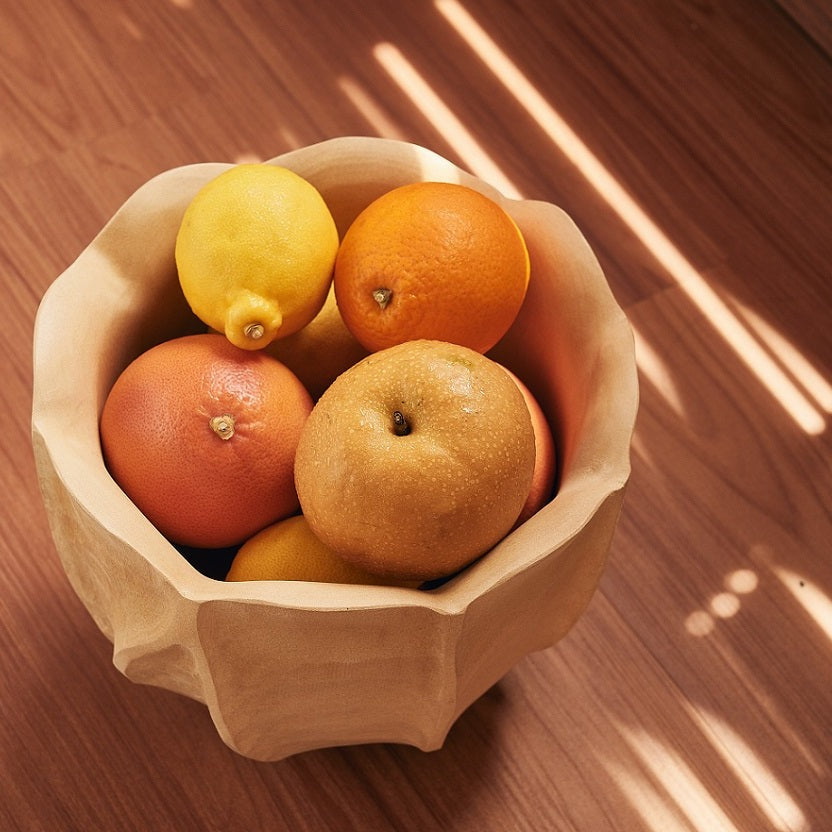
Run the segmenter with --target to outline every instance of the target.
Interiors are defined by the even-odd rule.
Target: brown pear
[[[403,579],[433,579],[452,574],[488,551],[511,530],[529,494],[535,460],[535,436],[525,399],[512,378],[496,363],[472,349],[440,341],[416,340],[371,354],[337,378],[318,401],[305,425],[296,454],[295,479],[302,510],[315,534],[345,560],[381,575]]]

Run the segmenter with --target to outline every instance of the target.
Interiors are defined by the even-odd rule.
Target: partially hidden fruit
[[[416,586],[405,582],[399,582],[381,577],[343,560],[313,534],[305,518],[301,515],[295,515],[271,525],[259,532],[243,544],[235,556],[226,577],[227,581],[281,580],[373,585],[393,585]]]
[[[421,182],[398,187],[377,198],[358,215],[345,234],[335,263],[334,282],[338,304],[347,326],[368,350],[375,351],[409,340],[432,339],[454,342],[484,353],[497,343],[513,323],[525,298],[531,265],[523,236],[510,215],[492,199],[464,185],[435,182]]]
[[[418,339],[370,355],[336,379],[316,405],[303,430],[296,457],[295,476],[301,507],[314,533],[343,558],[377,574],[408,580],[439,578],[453,573],[493,547],[512,527],[529,493],[535,457],[534,435],[529,412],[519,388],[502,367],[473,350],[444,342]]]
[[[325,390],[338,375],[366,356],[368,352],[355,338],[346,326],[338,309],[332,286],[321,310],[307,326],[292,335],[275,341],[267,348],[268,352],[290,368],[303,382],[313,399],[317,400]]]
[[[226,335],[233,344],[244,349],[259,349],[304,327],[319,312],[329,288],[339,241],[336,225],[323,198],[311,183],[288,169],[270,164],[239,164],[214,178],[200,189],[185,211],[176,240],[175,257],[181,288],[194,313],[211,328]]]
[[[309,394],[290,370],[265,353],[239,350],[219,334],[199,334],[166,341],[141,354],[120,374],[105,402],[100,421],[100,434],[105,462],[115,481],[152,523],[171,541],[193,547],[216,548],[238,544],[269,524],[296,512],[299,506],[293,480],[293,461],[301,430],[313,406]]]
[[[535,441],[535,463],[528,497],[515,523],[515,527],[520,525],[533,515],[552,499],[556,479],[557,461],[557,451],[553,433],[543,409],[527,385],[516,374],[505,368],[524,396],[531,418]]]

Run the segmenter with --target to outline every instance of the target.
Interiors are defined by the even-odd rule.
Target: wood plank
[[[823,4],[808,2],[804,0],[778,0],[778,4],[794,21],[813,42],[828,56],[832,55],[832,12]]]

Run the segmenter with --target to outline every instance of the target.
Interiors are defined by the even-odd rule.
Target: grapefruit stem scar
[[[229,440],[234,435],[235,425],[235,421],[232,415],[228,414],[224,414],[220,416],[215,416],[210,419],[209,424],[212,430],[223,440]]]

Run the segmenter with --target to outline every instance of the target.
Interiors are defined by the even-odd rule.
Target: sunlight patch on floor
[[[742,600],[740,596],[749,594],[756,590],[759,584],[759,577],[752,569],[742,568],[728,573],[725,577],[723,582],[725,589],[713,594],[707,602],[706,608],[695,610],[686,617],[684,624],[685,630],[691,635],[697,637],[703,637],[710,634],[715,630],[718,619],[728,619],[734,617],[740,612],[742,605]]]
[[[730,618],[736,615],[739,611],[741,604],[739,597],[731,592],[720,592],[711,597],[709,604],[709,609],[712,614],[719,618]]]
[[[779,565],[773,564],[771,568],[774,574],[821,630],[832,642],[832,601],[822,589],[807,578],[802,577],[793,571]]]
[[[346,76],[340,76],[337,81],[339,88],[353,105],[380,137],[402,141],[406,140],[406,136],[384,111],[382,107],[366,88],[353,78]]]
[[[677,812],[668,799],[662,796],[644,775],[631,765],[626,765],[610,756],[598,755],[598,759],[610,775],[617,786],[641,819],[645,828],[651,832],[691,832],[691,827]]]
[[[634,335],[636,359],[639,370],[645,377],[663,397],[669,406],[682,418],[685,414],[685,410],[679,390],[672,373],[666,363],[643,336],[631,320],[630,325]]]
[[[295,149],[299,148],[304,144],[294,131],[284,125],[280,125],[279,132],[286,145],[291,149]]]
[[[657,466],[655,455],[651,449],[652,446],[646,441],[641,430],[637,427],[631,439],[631,452],[633,456],[638,458],[651,468],[656,468]]]
[[[832,601],[825,591],[808,578],[778,563],[775,551],[767,543],[757,543],[750,548],[749,555],[752,560],[759,568],[769,570],[780,582],[829,640],[832,641]]]
[[[804,431],[814,436],[826,429],[825,419],[791,380],[680,251],[646,214],[629,194],[506,54],[457,0],[434,0],[437,9],[537,123],[554,143],[684,291],[744,363]]]
[[[749,307],[734,300],[741,315],[763,343],[768,347],[806,392],[826,413],[832,413],[832,386],[792,343]]]
[[[737,355],[804,431],[811,435],[818,435],[824,432],[827,422],[818,410],[792,381],[750,331],[702,277],[655,226],[653,232],[645,227],[639,235],[656,258],[676,280],[688,296],[734,350]]]
[[[761,758],[726,722],[714,713],[702,714],[688,702],[684,702],[685,708],[723,760],[743,784],[761,811],[768,819],[773,829],[785,832],[804,832],[807,828],[805,815],[782,783]]]
[[[686,631],[691,635],[700,638],[710,634],[715,629],[716,623],[714,618],[707,610],[696,610],[687,616],[684,623]]]
[[[757,587],[759,583],[759,579],[757,573],[750,569],[746,568],[740,568],[726,575],[725,582],[725,587],[732,592],[740,594],[747,594],[754,591]]]
[[[144,36],[141,30],[134,20],[125,13],[120,11],[117,16],[122,25],[131,37],[138,41],[144,40]]]
[[[374,46],[374,56],[391,78],[438,131],[474,174],[492,185],[509,198],[521,198],[519,191],[452,111],[396,46],[385,42]]]
[[[653,777],[674,800],[694,829],[711,829],[723,832],[740,832],[709,791],[707,787],[676,750],[643,729],[621,726],[621,732],[627,742]]]

